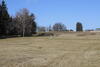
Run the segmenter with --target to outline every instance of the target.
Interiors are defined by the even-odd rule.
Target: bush
[[[54,34],[52,33],[40,33],[36,36],[54,36]]]

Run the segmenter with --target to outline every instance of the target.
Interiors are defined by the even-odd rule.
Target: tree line
[[[22,9],[18,12],[16,14],[14,17],[10,16],[8,12],[6,4],[4,0],[2,0],[2,3],[0,5],[0,36],[16,35],[19,35],[24,37],[25,36],[31,36],[31,35],[36,33],[36,29],[37,25],[36,26],[35,18],[34,14],[29,12],[28,9],[24,8]]]
[[[38,27],[35,21],[35,16],[32,12],[31,14],[28,9],[24,8],[20,10],[20,11],[16,13],[16,15],[12,17],[12,16],[9,15],[8,11],[7,6],[4,0],[2,0],[2,2],[0,4],[0,36],[6,36],[15,35],[24,36],[22,37],[27,36],[32,36],[32,34],[36,34],[37,31],[45,31],[46,28],[44,27]],[[61,23],[56,23],[52,26],[50,26],[46,29],[48,29],[48,31],[68,31],[66,25],[65,25]],[[76,25],[76,31],[83,31],[83,27],[81,23],[79,21]],[[74,30],[69,30],[72,31]]]
[[[61,31],[59,32],[64,31],[71,32],[75,31],[71,29],[67,29],[66,25],[60,22],[59,22],[55,23],[55,24],[51,26],[51,24],[49,27],[39,26],[37,28],[38,33],[39,32],[43,32],[56,31]],[[76,24],[76,32],[82,32],[83,31],[83,27],[82,23],[78,22]]]

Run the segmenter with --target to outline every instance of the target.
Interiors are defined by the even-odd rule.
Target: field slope
[[[19,38],[15,38],[1,39],[0,42],[0,67],[100,67],[100,35],[85,35],[87,36],[76,34],[78,33],[73,34],[69,34],[68,33],[57,36],[43,37],[29,37]]]

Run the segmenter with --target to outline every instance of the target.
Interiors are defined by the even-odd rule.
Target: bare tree
[[[66,31],[66,26],[64,24],[60,23],[55,23],[53,26],[53,30],[56,31]]]
[[[52,31],[52,26],[51,25],[48,27],[49,31]]]
[[[38,26],[37,31],[40,32],[46,32],[46,27],[42,26]]]
[[[18,12],[17,13],[15,19],[16,17],[16,21],[17,25],[16,24],[18,31],[18,33],[22,35],[24,38],[24,36],[28,36],[32,35],[32,30],[34,29],[31,29],[35,27],[34,26],[36,27],[36,23],[35,25],[32,24],[36,22],[33,21],[35,20],[33,14],[30,14],[28,10],[25,8],[23,9]]]

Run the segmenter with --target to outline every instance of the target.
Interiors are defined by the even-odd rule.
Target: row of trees
[[[38,32],[45,32],[48,31],[46,32],[51,31],[74,31],[72,29],[68,30],[66,26],[67,25],[65,25],[60,22],[56,23],[52,26],[47,27],[39,26],[37,29]],[[82,23],[78,22],[77,21],[76,27],[76,31],[80,31],[79,32],[83,31],[83,28]]]
[[[35,17],[33,13],[31,13],[25,8],[16,13],[16,16],[12,17],[9,15],[6,5],[5,1],[3,0],[1,4],[0,5],[0,36],[11,35],[20,35],[24,37],[25,36],[31,36],[31,35],[36,33],[36,29],[37,25],[36,27]]]
[[[8,12],[6,4],[4,0],[2,0],[2,3],[0,3],[0,36],[15,35],[19,35],[24,37],[25,36],[31,36],[32,34],[36,34],[36,31],[45,31],[46,28],[44,27],[37,27],[35,20],[35,18],[34,14],[29,12],[28,9],[25,8],[20,10],[21,11],[17,12],[15,16],[13,17],[10,16]],[[60,23],[55,23],[54,25],[49,27],[49,28],[46,29],[49,31],[68,31],[66,26],[64,24]],[[83,28],[81,23],[79,21],[76,25],[76,31],[83,31]],[[74,31],[72,30],[71,30],[69,31]]]
[[[47,27],[39,26],[37,27],[37,31],[40,32],[45,32],[48,31],[46,32],[51,31],[67,31],[67,29],[65,25],[61,23],[56,23],[52,26]]]

